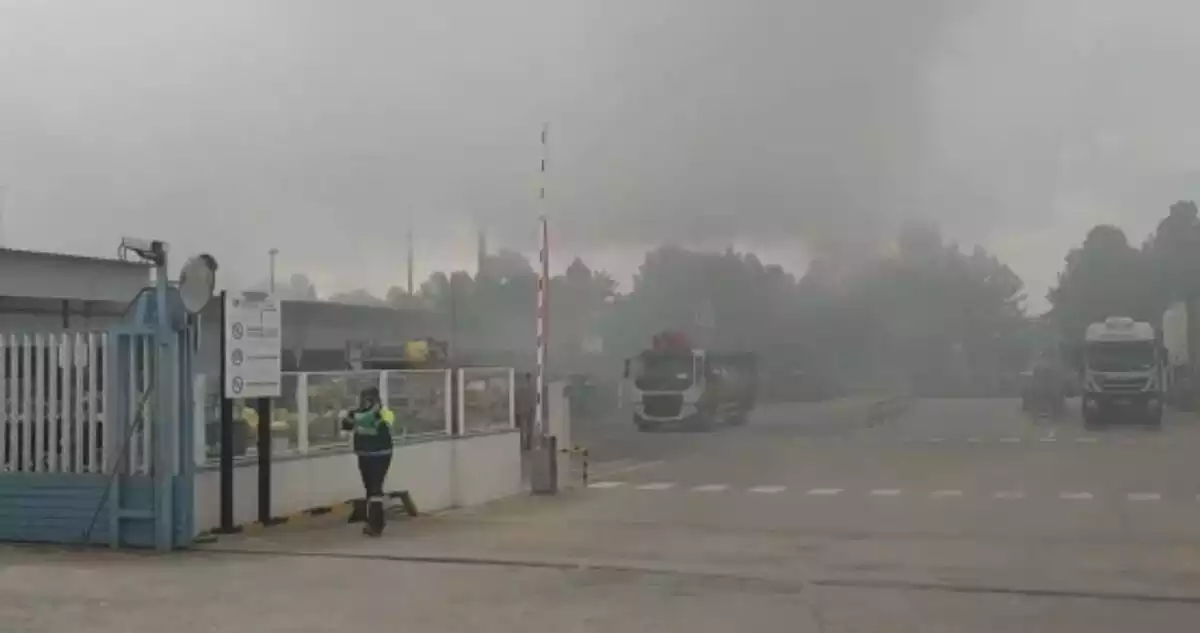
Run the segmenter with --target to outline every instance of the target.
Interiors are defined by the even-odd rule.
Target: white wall
[[[520,493],[522,489],[519,434],[514,430],[491,434],[434,440],[422,443],[396,446],[385,491],[408,489],[421,513],[449,508],[474,505]],[[326,454],[316,453],[303,458],[281,459],[273,462],[272,483],[272,513],[276,516],[289,515],[314,507],[331,505],[364,496],[354,454],[342,450]],[[197,471],[195,486],[195,525],[198,533],[218,527],[220,518],[219,471],[214,468]],[[234,523],[243,524],[257,520],[257,464],[244,464],[234,469]]]
[[[456,439],[449,442],[454,446],[451,488],[451,503],[449,507],[461,507],[477,505],[516,494],[522,491],[522,477],[520,435],[515,430]]]

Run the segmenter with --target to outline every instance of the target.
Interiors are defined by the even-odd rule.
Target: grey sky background
[[[928,0],[888,1],[566,0],[314,1],[0,0],[0,186],[4,187],[2,238],[7,247],[112,254],[122,233],[165,238],[182,254],[207,249],[219,258],[232,286],[264,278],[269,247],[280,248],[280,273],[307,272],[323,292],[362,286],[377,292],[404,282],[404,233],[411,223],[418,239],[418,279],[434,269],[472,266],[476,225],[487,227],[492,244],[533,249],[539,126],[551,124],[549,212],[562,266],[576,253],[626,279],[647,247],[665,240],[716,248],[729,244],[755,249],[799,272],[816,251],[850,258],[869,251],[905,216],[936,220],[950,238],[993,248],[1025,278],[1036,310],[1067,249],[1097,220],[1119,223],[1139,242],[1176,198],[1199,197],[1200,91],[1193,77],[1200,6],[1183,0]]]

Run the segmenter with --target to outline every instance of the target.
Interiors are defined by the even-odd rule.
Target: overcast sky
[[[211,251],[242,284],[265,277],[268,248],[280,248],[280,273],[307,272],[323,292],[363,285],[377,292],[404,280],[404,233],[411,224],[418,239],[419,279],[435,268],[472,266],[475,226],[487,226],[492,244],[534,248],[540,126],[551,123],[548,201],[560,262],[577,253],[624,278],[639,264],[641,249],[664,240],[716,247],[732,243],[797,269],[819,249],[848,253],[870,248],[904,216],[931,218],[962,243],[984,242],[1026,278],[1036,309],[1065,252],[1095,221],[1116,221],[1139,242],[1175,198],[1200,196],[1197,59],[1200,4],[1183,0],[739,0],[406,0],[337,2],[308,0],[0,0],[0,179],[5,247],[113,254],[121,234],[166,238],[178,254]]]

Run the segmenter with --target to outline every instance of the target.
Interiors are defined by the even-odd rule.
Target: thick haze
[[[404,281],[404,232],[411,222],[418,238],[420,278],[434,268],[472,265],[475,225],[487,225],[493,243],[532,247],[539,125],[551,122],[549,201],[559,252],[582,255],[622,276],[636,268],[642,247],[668,239],[713,247],[732,242],[797,267],[815,250],[868,250],[906,214],[937,220],[957,240],[984,242],[1015,266],[1038,301],[1067,248],[1096,220],[1118,221],[1139,241],[1177,197],[1200,197],[1195,151],[1200,147],[1200,91],[1190,71],[1199,49],[1190,27],[1200,21],[1200,5],[1183,1],[1134,3],[1123,0],[880,0],[733,2],[726,0],[469,0],[357,2],[0,0],[0,178],[5,246],[98,254],[114,252],[121,233],[166,238],[180,253],[209,249],[242,284],[265,277],[267,248],[280,248],[280,273],[309,272],[323,292],[363,285],[377,292]]]

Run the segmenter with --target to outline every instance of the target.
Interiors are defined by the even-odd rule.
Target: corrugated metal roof
[[[138,261],[128,261],[115,258],[109,258],[62,253],[6,248],[0,248],[0,257],[8,256],[38,258],[52,260],[68,261],[93,264],[112,265],[117,266],[148,269],[150,264]]]

